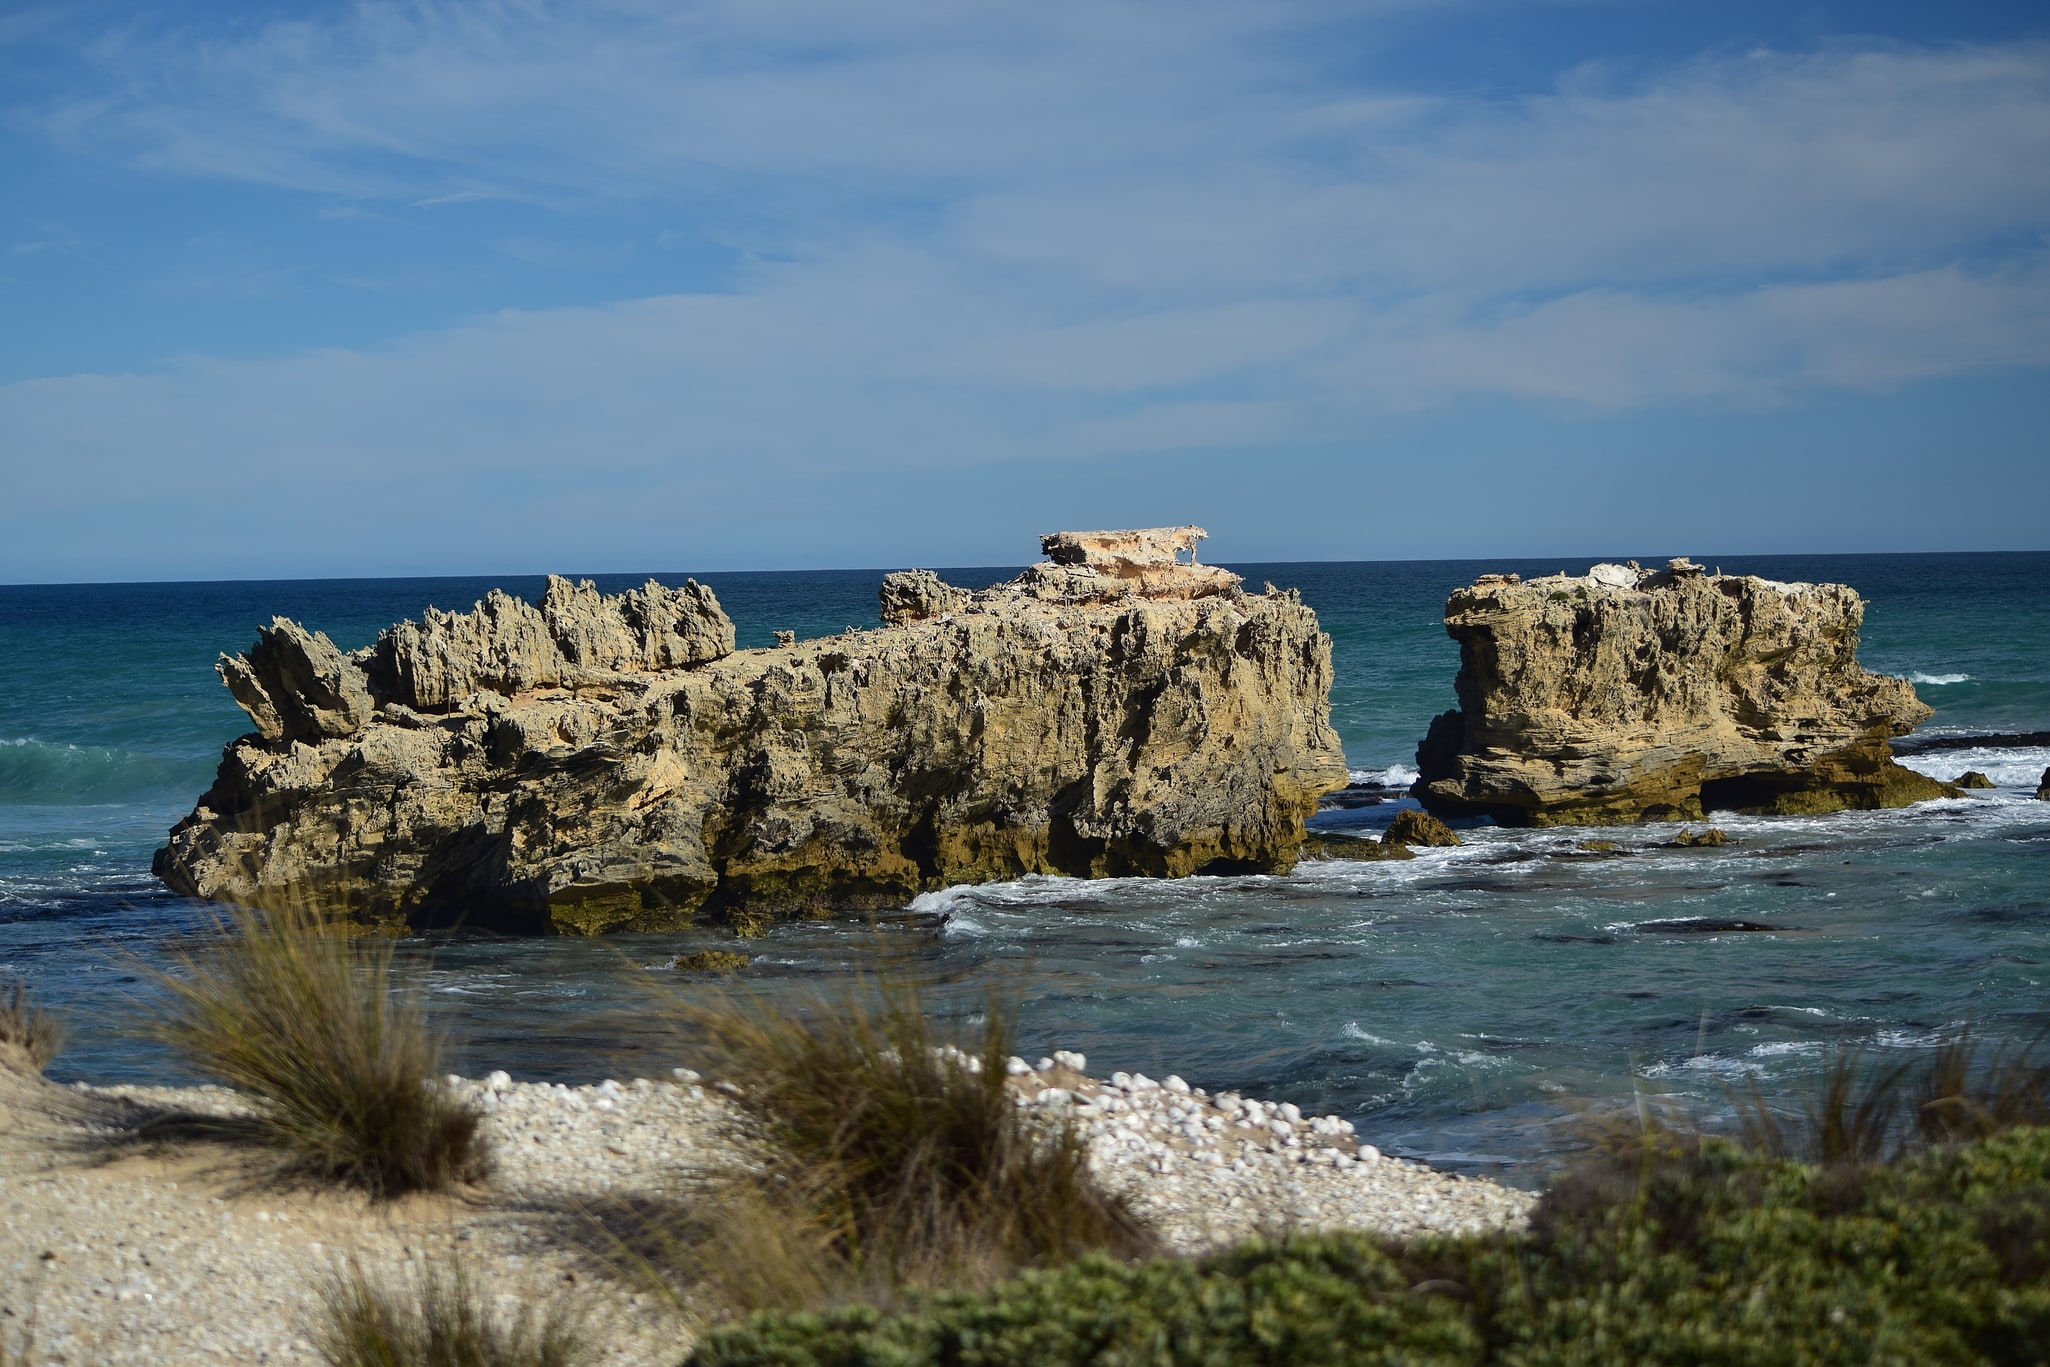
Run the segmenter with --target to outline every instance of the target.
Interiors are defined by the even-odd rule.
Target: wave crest
[[[58,744],[25,738],[0,740],[0,805],[82,805],[126,802],[204,787],[204,778],[195,786],[193,766],[115,748]]]

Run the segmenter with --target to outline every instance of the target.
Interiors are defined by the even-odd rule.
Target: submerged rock
[[[1713,572],[1680,558],[1663,571],[1602,564],[1580,578],[1562,574],[1526,581],[1489,575],[1450,595],[1445,617],[1448,632],[1460,643],[1459,708],[1436,718],[1419,750],[1415,797],[1442,816],[1484,814],[1514,825],[1612,824],[1651,820],[1698,820],[1712,808],[1791,814],[1898,806],[1959,791],[1895,763],[1887,742],[1932,714],[1904,680],[1867,672],[1855,660],[1864,601],[1845,585],[1795,584]]]
[[[901,904],[924,889],[1036,873],[1103,876],[1287,870],[1319,797],[1348,779],[1328,713],[1330,642],[1295,592],[1244,593],[1228,572],[1181,561],[1201,532],[1064,534],[1046,541],[1064,557],[976,594],[919,573],[891,576],[883,600],[894,626],[734,653],[732,627],[708,588],[653,584],[617,597],[553,578],[539,608],[496,591],[469,613],[427,613],[350,656],[288,622],[273,623],[248,655],[223,660],[222,673],[258,727],[228,747],[215,782],[152,865],[177,892],[259,906],[308,903],[366,921],[580,932],[669,927],[711,913],[753,930],[775,915]]]
[[[1385,836],[1380,840],[1312,832],[1306,835],[1298,857],[1305,862],[1367,862],[1415,859],[1414,853],[1404,845],[1389,842]]]

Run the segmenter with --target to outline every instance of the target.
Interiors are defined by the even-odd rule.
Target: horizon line
[[[797,574],[884,574],[921,567],[940,573],[1019,571],[1032,562],[1002,564],[964,565],[835,566],[674,570],[516,571],[462,573],[404,573],[344,575],[296,575],[272,578],[239,577],[79,580],[33,580],[0,582],[0,589],[162,587],[244,584],[283,584],[541,578],[554,574],[570,580],[631,577]],[[1449,557],[1409,557],[1285,560],[1251,559],[1205,561],[1224,568],[1282,566],[1482,564],[1505,561],[1543,561],[1587,558],[1583,552],[1568,556],[1550,553]],[[2050,549],[2020,549],[1918,551],[1746,552],[1728,558],[1733,559],[1827,559],[2037,555],[2050,556]],[[1663,557],[1596,556],[1589,563],[1621,563],[1634,558],[1650,564]]]

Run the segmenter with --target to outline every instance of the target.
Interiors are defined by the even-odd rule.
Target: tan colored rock
[[[1963,789],[1973,789],[1986,790],[1996,788],[1995,784],[1987,775],[1980,771],[1967,771],[1953,781],[1954,786]]]
[[[886,626],[944,617],[964,605],[970,595],[945,583],[934,572],[927,570],[911,570],[886,574],[881,587],[881,618]]]
[[[351,734],[369,720],[374,705],[361,664],[343,655],[324,634],[309,631],[285,618],[275,618],[245,655],[221,655],[216,670],[266,740],[318,742],[323,739]]]
[[[1546,825],[1699,819],[1711,808],[1786,813],[1901,806],[1958,791],[1894,763],[1888,742],[1931,714],[1906,681],[1864,671],[1855,659],[1864,602],[1845,585],[1787,583],[1712,572],[1679,557],[1663,571],[1604,565],[1584,577],[1557,575],[1521,582],[1489,575],[1450,595],[1444,620],[1461,649],[1457,710],[1439,716],[1419,750],[1416,797],[1441,816],[1485,814],[1512,825]]]
[[[1054,533],[1041,538],[1042,549],[1051,562],[1027,570],[1028,579],[1042,595],[1078,602],[1101,601],[1119,596],[1186,598],[1231,591],[1239,585],[1239,577],[1221,568],[1197,563],[1196,546],[1208,534],[1198,526],[1173,528]]]
[[[710,590],[692,580],[673,590],[651,580],[643,588],[612,596],[601,595],[589,580],[576,585],[551,575],[539,608],[495,588],[467,614],[427,609],[420,622],[405,622],[387,630],[359,659],[382,700],[432,712],[445,709],[476,693],[516,694],[574,683],[583,675],[666,670],[719,659],[734,649],[733,627]]]
[[[2046,767],[2034,796],[2039,800],[2050,800],[2050,767]]]
[[[1293,865],[1318,796],[1347,782],[1341,750],[1328,722],[1330,643],[1296,593],[1244,594],[1223,570],[1157,567],[1143,597],[1084,564],[975,593],[953,589],[952,613],[869,631],[653,669],[647,661],[716,649],[732,628],[701,628],[717,606],[708,592],[640,590],[642,609],[553,582],[541,610],[496,593],[471,614],[440,614],[394,629],[363,656],[378,709],[350,733],[295,745],[260,730],[230,746],[214,786],[156,856],[155,871],[178,892],[259,906],[307,899],[371,922],[422,924],[455,919],[506,930],[590,931],[668,927],[711,913],[752,929],[773,915],[901,904],[922,890],[1038,872],[1094,877],[1284,870]]]
[[[1404,846],[1447,847],[1459,846],[1462,842],[1458,836],[1441,820],[1425,811],[1405,810],[1397,813],[1383,837],[1384,843]]]

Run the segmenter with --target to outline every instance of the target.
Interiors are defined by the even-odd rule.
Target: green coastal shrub
[[[1017,1363],[1085,1363],[1137,1367],[1166,1364],[1290,1363],[1310,1367],[1461,1364],[1477,1361],[1481,1345],[1463,1306],[1444,1298],[1414,1296],[1395,1261],[1364,1235],[1271,1245],[1253,1241],[1206,1263],[1162,1258],[1134,1266],[1094,1254],[1059,1269],[1029,1273],[982,1297],[957,1293],[933,1297],[918,1314],[885,1317],[864,1306],[825,1314],[762,1316],[712,1335],[690,1360],[694,1367],[939,1367],[993,1367]]]
[[[1270,1363],[1481,1363],[1536,1367],[1608,1367],[1612,1364],[1981,1364],[2040,1367],[2050,1350],[2050,1129],[2028,1127],[1881,1165],[1810,1164],[1753,1155],[1723,1141],[1686,1139],[1587,1165],[1548,1191],[1526,1235],[1381,1243],[1366,1235],[1317,1236],[1243,1248],[1200,1262],[1160,1259],[1132,1267],[1099,1257],[1013,1280],[983,1295],[936,1295],[902,1316],[857,1309],[826,1314],[765,1316],[710,1334],[690,1361],[697,1367],[932,1367],[1020,1362],[1138,1367],[1247,1367]]]

